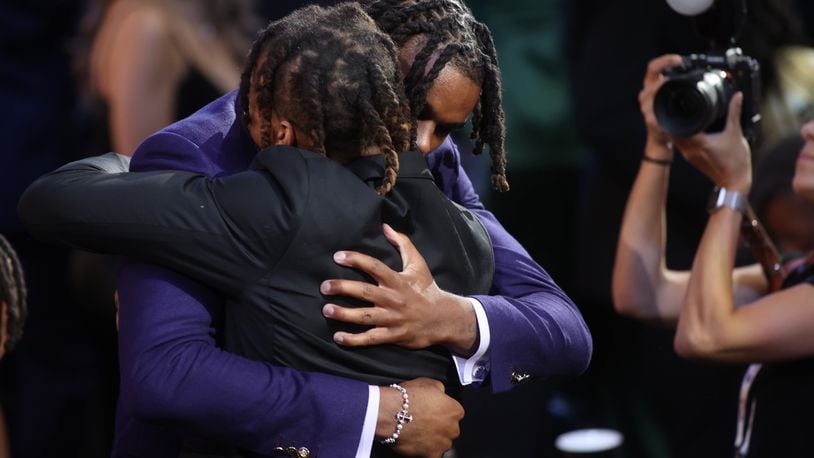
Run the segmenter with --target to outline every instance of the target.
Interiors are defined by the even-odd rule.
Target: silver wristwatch
[[[736,210],[745,215],[746,215],[749,207],[747,198],[739,192],[731,190],[718,186],[713,189],[707,208],[709,213],[711,214],[723,207],[728,207]]]

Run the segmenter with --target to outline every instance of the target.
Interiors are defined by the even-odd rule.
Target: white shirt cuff
[[[378,386],[369,385],[369,398],[363,426],[362,433],[355,458],[370,458],[373,442],[375,438],[375,431],[378,418],[378,414],[380,399],[380,390]]]
[[[467,358],[452,355],[461,384],[466,385],[483,382],[486,378],[489,366],[489,354],[488,354],[490,339],[488,320],[482,305],[479,301],[473,298],[467,298],[469,299],[475,313],[479,332],[479,344],[477,350],[471,357]]]

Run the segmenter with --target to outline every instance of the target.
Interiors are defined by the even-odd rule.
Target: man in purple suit
[[[177,432],[209,436],[261,454],[287,453],[296,456],[367,456],[374,436],[393,428],[392,412],[380,412],[380,400],[397,394],[393,390],[326,375],[299,372],[237,357],[219,350],[212,333],[224,324],[218,322],[220,301],[201,286],[157,267],[129,264],[121,270],[118,285],[121,308],[120,348],[122,385],[114,456],[166,456],[178,447]],[[337,258],[337,262],[368,271],[379,283],[362,288],[357,284],[332,280],[324,282],[323,292],[357,297],[375,303],[366,317],[328,303],[323,314],[334,319],[371,325],[374,329],[360,334],[336,334],[337,343],[350,346],[391,343],[413,348],[444,344],[452,351],[462,383],[482,382],[498,393],[530,378],[581,373],[587,365],[591,355],[591,336],[574,304],[483,206],[460,165],[459,152],[448,136],[450,128],[463,124],[475,105],[500,108],[480,100],[487,93],[494,94],[494,81],[486,78],[489,53],[472,53],[470,48],[447,47],[422,55],[420,44],[401,56],[412,62],[423,58],[425,67],[434,54],[439,68],[429,70],[424,91],[407,91],[424,99],[418,124],[418,145],[427,158],[439,186],[445,194],[480,217],[492,239],[496,266],[491,296],[459,297],[438,290],[412,250],[401,273],[382,268],[356,252]],[[245,170],[258,149],[243,121],[245,103],[235,90],[193,115],[151,136],[135,151],[131,171],[179,169],[219,176]],[[401,438],[401,443],[427,442],[427,451],[441,441],[452,419],[442,411],[446,396],[433,385],[408,381],[413,416],[412,433]],[[502,133],[494,138],[484,135],[492,150],[502,151]],[[500,154],[495,183],[505,185]],[[476,42],[473,24],[455,22],[469,28],[469,41]],[[450,2],[450,14],[463,15],[457,2]],[[497,121],[481,114],[479,124]],[[489,80],[493,91],[481,90]],[[441,317],[435,312],[440,309],[449,312]]]

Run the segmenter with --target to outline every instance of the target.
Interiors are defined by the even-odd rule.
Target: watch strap
[[[729,190],[723,187],[718,186],[713,189],[708,205],[708,209],[709,213],[713,213],[724,207],[728,207],[738,211],[746,216],[749,209],[749,204],[747,198],[742,194],[740,192]]]

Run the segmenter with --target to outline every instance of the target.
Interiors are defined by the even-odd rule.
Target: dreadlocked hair
[[[0,303],[6,303],[8,313],[7,322],[3,324],[6,328],[8,338],[5,344],[5,350],[10,352],[22,336],[23,326],[27,313],[27,308],[26,304],[27,294],[22,266],[15,252],[8,241],[0,234]]]
[[[416,37],[420,38],[421,47],[405,77],[404,83],[414,121],[420,116],[426,105],[427,92],[447,63],[481,86],[481,96],[473,112],[471,137],[475,142],[474,154],[480,154],[488,144],[491,160],[491,182],[494,189],[507,192],[509,185],[506,177],[505,130],[505,119],[502,101],[500,72],[494,43],[488,27],[476,20],[467,6],[461,0],[361,0],[362,6],[385,33],[389,34],[399,49]],[[427,66],[436,55],[436,60],[427,72]]]
[[[344,163],[360,155],[385,154],[385,168],[383,180],[377,187],[377,192],[382,195],[390,191],[395,183],[399,167],[398,152],[405,151],[414,143],[410,112],[401,82],[395,46],[389,36],[381,32],[369,16],[355,3],[345,3],[329,8],[311,6],[300,9],[262,30],[251,48],[241,79],[240,96],[245,124],[260,122],[261,148],[272,146],[271,129],[272,111],[292,122],[311,142],[309,149]]]

